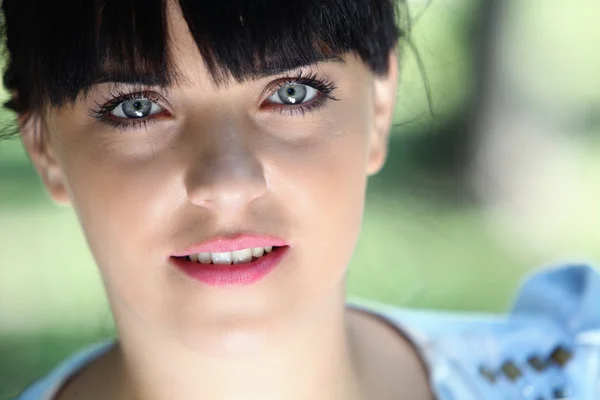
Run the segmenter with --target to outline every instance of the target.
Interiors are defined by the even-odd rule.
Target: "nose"
[[[251,147],[249,138],[244,138],[244,135],[237,132],[221,132],[215,134],[216,138],[206,140],[194,147],[195,152],[192,156],[185,183],[189,201],[198,206],[213,210],[239,211],[255,200],[263,196],[266,191],[266,182],[262,165],[257,155],[256,150]]]

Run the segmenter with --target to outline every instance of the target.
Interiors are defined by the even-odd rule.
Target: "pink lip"
[[[173,257],[184,257],[193,254],[205,252],[209,252],[213,253],[218,252],[228,252],[250,248],[257,248],[270,246],[279,247],[288,246],[286,241],[278,237],[262,235],[253,235],[241,234],[236,236],[227,238],[226,237],[216,238],[192,246],[180,252],[172,254]]]
[[[191,278],[209,285],[215,286],[249,285],[259,281],[266,276],[278,266],[289,249],[287,246],[275,248],[269,253],[251,262],[243,264],[226,265],[204,264],[192,261],[185,257],[171,257],[170,260],[181,270]]]

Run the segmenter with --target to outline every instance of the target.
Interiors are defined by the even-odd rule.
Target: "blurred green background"
[[[594,44],[598,33],[588,15],[597,15],[600,7],[591,1],[581,1],[577,7],[554,3],[506,1],[504,24],[490,43],[499,42],[495,76],[509,77],[519,90],[520,97],[541,106],[544,124],[568,127],[557,131],[570,133],[559,137],[576,157],[561,159],[573,174],[560,178],[553,169],[541,168],[542,175],[528,175],[518,171],[538,171],[532,166],[517,170],[499,168],[510,178],[526,176],[530,179],[520,185],[530,198],[544,200],[527,208],[511,207],[527,203],[512,195],[512,186],[498,182],[499,194],[490,196],[478,187],[477,154],[488,153],[466,151],[474,141],[469,121],[478,100],[474,49],[479,40],[480,4],[475,0],[435,0],[427,8],[427,2],[412,0],[411,8],[414,19],[412,40],[421,58],[430,87],[434,116],[430,114],[424,80],[414,53],[405,45],[402,54],[402,73],[389,161],[384,171],[370,182],[364,228],[349,275],[349,292],[352,297],[372,299],[404,306],[495,312],[506,310],[521,278],[534,269],[563,260],[600,260],[596,237],[598,193],[596,182],[600,172],[597,119],[599,99],[597,70],[600,56],[579,42],[583,38]],[[113,334],[113,327],[98,275],[72,211],[50,204],[17,139],[0,143],[0,400],[15,393],[76,349]],[[570,196],[555,205],[552,201],[577,176],[577,186],[569,186]],[[538,147],[534,146],[525,159],[542,166]],[[550,177],[551,186],[528,192],[543,176]],[[513,144],[515,152],[528,143],[520,136]],[[6,113],[0,115],[3,127],[9,125],[13,116]]]

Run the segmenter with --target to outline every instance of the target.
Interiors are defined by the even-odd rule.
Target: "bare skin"
[[[214,85],[177,6],[172,4],[168,11],[172,58],[183,80],[169,88],[146,87],[160,112],[141,128],[120,117],[119,127],[90,118],[90,109],[111,99],[111,84],[98,85],[72,105],[47,110],[40,118],[21,118],[22,140],[51,197],[58,203],[73,205],[100,271],[118,331],[119,345],[75,377],[61,392],[59,400],[106,398],[122,400],[219,399],[430,399],[424,371],[412,347],[387,326],[367,316],[345,310],[345,276],[361,227],[367,177],[378,172],[384,163],[395,100],[397,70],[395,53],[390,54],[390,72],[376,77],[354,54],[344,54],[344,62],[326,62],[301,68],[303,74],[334,82],[337,101],[324,101],[321,106],[307,111],[271,102],[277,83],[298,75],[298,70],[219,88]],[[190,279],[168,261],[171,254],[200,241],[237,233],[270,234],[285,238],[291,248],[279,266],[264,279],[250,286],[211,287]],[[123,83],[118,92],[135,90]]]
[[[359,311],[348,309],[347,314],[349,335],[354,336],[357,371],[356,377],[361,393],[354,398],[377,400],[387,400],[410,399],[421,400],[433,399],[422,363],[414,348],[401,336],[376,318]],[[125,400],[131,398],[122,392],[123,383],[118,369],[120,356],[119,348],[115,346],[106,354],[91,364],[73,379],[60,391],[55,400],[76,400],[84,397],[90,400],[100,400],[109,398]],[[314,399],[325,399],[324,393],[317,393]]]

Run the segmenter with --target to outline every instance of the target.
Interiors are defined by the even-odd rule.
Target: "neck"
[[[326,307],[320,307],[318,312],[304,318],[291,329],[282,330],[281,337],[266,340],[277,345],[268,345],[252,356],[240,357],[218,357],[201,354],[163,336],[159,337],[142,329],[120,332],[121,341],[117,350],[123,384],[121,386],[122,398],[150,400],[207,398],[217,400],[249,398],[266,399],[307,399],[348,400],[360,398],[359,378],[356,365],[355,344],[347,324],[344,302],[337,299]]]

